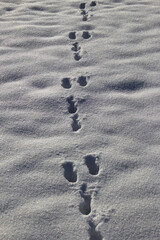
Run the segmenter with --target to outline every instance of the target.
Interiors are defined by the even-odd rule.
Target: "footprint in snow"
[[[75,113],[76,113],[77,109],[77,102],[75,101],[73,96],[71,96],[67,98],[67,102],[69,103],[68,112],[72,114]]]
[[[86,193],[87,188],[87,184],[82,184],[81,188],[80,189],[80,193],[81,197],[83,200],[84,201],[80,203],[79,208],[80,212],[84,215],[89,215],[91,211],[91,195]]]
[[[72,129],[75,133],[76,132],[80,129],[81,129],[81,125],[79,119],[79,115],[76,113],[72,118]]]
[[[90,4],[91,7],[95,7],[96,5],[96,1],[92,1]]]
[[[72,39],[76,39],[76,32],[70,32],[69,34],[69,38]]]
[[[80,76],[77,81],[81,87],[82,85],[83,87],[87,85],[87,77],[85,76]]]
[[[80,3],[79,8],[81,9],[85,9],[86,3]]]
[[[69,182],[73,183],[77,181],[77,172],[74,168],[74,166],[72,162],[66,162],[62,164],[62,166],[64,169],[64,176]]]
[[[97,162],[98,158],[99,157],[95,157],[94,155],[88,155],[84,157],[84,160],[90,174],[93,175],[98,175],[99,171],[99,166]]]
[[[61,86],[64,88],[68,89],[71,88],[71,82],[70,78],[63,78],[61,82]]]
[[[89,39],[91,36],[91,34],[87,31],[83,31],[82,36],[84,39]]]
[[[88,12],[86,10],[82,10],[81,12],[81,16],[82,14],[83,16],[82,20],[85,21],[87,21],[89,19],[88,16]]]
[[[89,218],[87,221],[87,222],[89,225],[88,234],[89,232],[89,239],[92,240],[103,240],[103,238],[99,230],[97,229],[99,224],[95,224],[93,218],[95,217],[89,214],[93,213],[92,212],[92,209],[91,204],[92,198],[91,194],[87,191],[87,184],[85,183],[83,183],[80,188],[81,203],[79,205],[79,212],[85,216],[89,216]],[[74,183],[77,182],[77,169],[76,171],[74,164],[73,166],[73,162],[66,162],[62,164],[62,166],[64,169],[64,176],[70,183]],[[93,165],[95,165],[95,158],[93,155],[88,155],[85,157],[86,161],[90,161],[89,165],[89,167],[91,170],[92,174],[95,174],[95,170],[90,168],[92,167],[90,165],[92,163],[94,163]],[[109,221],[108,218],[105,218],[106,221],[103,222],[107,222]],[[71,101],[73,101],[73,98],[70,98]],[[97,170],[96,171],[97,173]]]
[[[89,230],[88,230],[90,238],[90,240],[103,240],[103,238],[101,234],[97,229],[97,227],[94,223],[93,220],[89,220],[88,222],[89,226]]]
[[[77,61],[79,61],[82,57],[79,52],[75,53],[74,54],[74,59]]]
[[[74,46],[70,49],[72,49],[72,51],[77,52],[82,49],[80,48],[82,47],[80,47],[78,42],[76,42],[72,44]]]

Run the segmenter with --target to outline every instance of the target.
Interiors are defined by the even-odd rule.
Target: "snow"
[[[160,184],[159,175],[160,133],[160,0],[107,0],[91,1],[68,0],[64,1],[54,0],[1,0],[0,9],[0,112],[1,135],[0,140],[1,151],[0,170],[0,240],[82,240],[160,240],[159,226],[160,218],[159,212]]]

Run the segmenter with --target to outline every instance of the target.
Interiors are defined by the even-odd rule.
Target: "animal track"
[[[82,184],[81,189],[79,190],[81,190],[80,194],[84,201],[81,203],[80,202],[79,208],[80,212],[84,215],[86,215],[90,214],[91,210],[91,196],[85,193],[87,188],[87,185],[86,184]]]
[[[84,157],[86,166],[87,166],[90,174],[93,175],[97,175],[99,172],[99,167],[96,162],[97,159],[98,158],[92,155],[88,155]]]
[[[90,240],[101,240],[103,239],[100,233],[97,229],[98,225],[94,223],[94,216],[91,208],[92,194],[93,192],[95,196],[98,192],[98,191],[94,186],[93,190],[90,185],[90,190],[88,193],[87,188],[87,184],[83,183],[80,188],[81,203],[79,205],[79,210],[81,214],[88,216],[89,214],[89,222],[88,220],[89,227],[89,231],[88,229]],[[77,100],[76,102],[73,95],[72,95],[66,98],[66,100],[69,105],[68,108],[68,112],[73,115],[71,116],[72,120],[71,126],[73,131],[76,132],[80,129],[81,129],[81,125],[77,111]],[[90,174],[93,175],[97,175],[99,172],[99,166],[97,162],[98,158],[97,156],[92,155],[88,155],[83,158]],[[77,181],[77,172],[72,162],[66,162],[62,165],[64,169],[64,176],[69,182],[74,183]],[[82,21],[86,22],[87,21],[88,21],[90,16],[89,12],[92,11],[91,7],[95,7],[97,5],[96,1],[91,1],[90,4],[82,2],[79,6],[80,11],[82,16]],[[75,61],[79,61],[82,57],[81,46],[80,46],[78,41],[76,40],[72,45],[71,49],[74,53],[73,54]],[[93,27],[89,25],[83,24],[82,33],[82,37],[83,39],[87,39],[91,38],[91,35],[89,31],[93,29]],[[87,79],[88,77],[82,75],[77,78],[77,82],[80,86],[85,87],[87,84]],[[70,78],[63,78],[62,81],[61,85],[65,88],[67,89],[71,88],[71,82]],[[69,39],[75,40],[77,38],[76,33],[77,32],[69,32],[68,37],[69,35]],[[86,5],[90,7],[89,7],[89,11],[86,10]]]
[[[69,103],[68,112],[72,114],[72,113],[76,113],[77,109],[76,102],[75,104],[74,98],[75,97],[71,96],[67,98],[67,102]]]
[[[88,223],[89,223],[89,230],[88,231],[90,236],[90,240],[102,240],[103,238],[99,231],[96,230],[96,226],[93,222],[93,221],[90,220]]]
[[[69,103],[68,112],[75,115],[73,115],[72,120],[73,120],[71,126],[72,126],[72,130],[74,131],[78,131],[81,127],[80,121],[79,121],[78,117],[79,117],[77,113],[76,113],[77,111],[77,102],[75,101],[73,96],[71,96],[67,98],[67,102]],[[74,114],[75,112],[76,114]]]
[[[96,1],[92,1],[90,4],[90,6],[94,7],[95,5],[96,7]]]
[[[86,10],[82,10],[81,13],[81,15],[86,15],[87,14]]]
[[[79,42],[75,42],[73,45],[72,49],[71,47],[72,51],[76,52],[74,54],[74,59],[77,61],[79,61],[82,57],[80,53],[81,48],[78,43]]]
[[[76,32],[70,32],[69,34],[69,38],[72,39],[76,39]]]
[[[78,131],[81,127],[81,126],[80,122],[78,118],[78,114],[75,114],[72,118],[73,122],[72,123],[72,130],[74,131]]]
[[[82,19],[83,21],[87,21],[88,19],[88,15],[84,15]]]
[[[78,52],[74,54],[74,59],[77,61],[79,61],[82,57],[79,52]]]
[[[90,207],[91,203],[91,196],[87,195],[85,195],[84,197],[83,195],[84,202],[83,202],[79,205],[79,209],[82,214],[85,215],[89,215],[91,211],[91,205]]]
[[[82,20],[84,21],[87,21],[88,19],[88,12],[85,11],[87,10],[82,10],[81,12],[81,16],[82,14],[83,16]]]
[[[81,9],[85,9],[85,7],[86,3],[80,3],[79,8]]]
[[[80,60],[82,57],[81,53],[80,55],[81,46],[80,48],[78,42],[76,42],[72,45],[74,46],[71,48],[75,53],[74,54],[74,58],[76,61],[80,61]],[[84,21],[88,21],[88,13],[85,9],[86,5],[86,3],[80,3],[79,7],[81,11],[82,16],[83,14],[82,20]],[[85,39],[89,39],[91,36],[91,34],[87,31],[83,31],[82,36]],[[69,34],[69,38],[72,39],[76,39],[76,32],[70,32]],[[96,1],[92,1],[90,4],[90,6],[94,7],[95,5],[96,7]]]
[[[70,78],[63,78],[62,81],[61,85],[65,88],[67,89],[71,88],[71,85]]]
[[[75,44],[71,44],[74,46],[70,49],[73,49],[71,50],[77,52],[82,48],[80,47],[78,42],[73,43]]]
[[[62,163],[64,164],[62,165],[64,169],[64,177],[70,182],[76,182],[77,180],[77,172],[78,171],[74,170],[73,163],[71,162],[64,162],[66,163]]]
[[[80,194],[84,194],[85,193],[87,189],[87,186],[84,182],[81,186],[80,190]]]
[[[88,21],[89,17],[87,16],[89,15],[87,11],[85,10],[86,4],[87,3],[81,3],[79,7],[81,9],[81,13],[83,16],[82,20],[84,21]],[[90,4],[91,7],[95,7],[97,5],[96,2],[97,1],[92,1]]]
[[[78,43],[78,42],[73,43],[75,44],[71,44],[74,46],[70,49],[75,52],[74,55],[74,59],[77,61],[79,61],[82,57],[80,53],[81,48]]]
[[[85,39],[89,39],[91,36],[91,34],[87,31],[83,31],[82,37]]]
[[[87,85],[87,80],[85,79],[88,79],[84,76],[80,76],[77,81],[80,85],[80,86],[84,86],[83,87]]]
[[[82,199],[82,201],[79,205],[79,209],[80,213],[86,216],[88,216],[89,214],[89,220],[87,220],[87,221],[89,225],[89,229],[88,229],[90,240],[102,240],[103,238],[101,234],[97,229],[97,226],[100,224],[95,224],[93,219],[94,217],[94,215],[90,215],[91,211],[92,212],[91,204],[92,198],[91,193],[87,191],[87,184],[85,183],[83,183],[80,188],[80,192],[79,192]],[[77,171],[75,170],[72,162],[66,162],[62,164],[62,165],[64,169],[64,176],[69,182],[73,183],[77,181]],[[92,159],[94,158],[93,162],[95,159],[96,158],[91,155],[88,155],[84,158]],[[106,223],[109,221],[107,217],[107,221],[104,220],[105,215],[103,215],[103,219]],[[71,97],[71,101],[73,100]],[[94,190],[95,192],[95,189]]]

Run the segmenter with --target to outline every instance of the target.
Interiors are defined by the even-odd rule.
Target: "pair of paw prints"
[[[81,186],[80,191],[80,195],[81,197],[84,201],[80,204],[79,208],[80,212],[84,215],[89,215],[91,211],[91,198],[92,200],[91,194],[88,194],[87,191],[87,185],[88,184],[84,183]],[[74,183],[78,180],[76,167],[74,166],[73,162],[66,162],[62,164],[64,171],[64,176],[70,183]],[[94,175],[98,175],[99,171],[99,164],[97,163],[98,157],[93,155],[88,155],[84,157],[84,162],[88,169],[89,174]]]
[[[80,60],[82,57],[82,49],[80,45],[79,46],[79,42],[76,42],[72,44],[74,46],[70,49],[73,51],[74,51],[74,57],[75,61],[80,61]],[[81,15],[83,16],[82,19],[84,21],[88,21],[89,17],[89,13],[86,9],[86,5],[88,4],[84,3],[80,3],[79,7],[81,11]],[[82,37],[83,39],[87,39],[91,38],[91,35],[89,31],[86,30],[82,32]],[[69,32],[69,39],[74,40],[78,39],[77,38],[77,32],[73,31],[75,32]],[[96,5],[96,1],[92,1],[90,4],[90,7],[95,7]]]
[[[69,89],[72,87],[71,80],[70,78],[63,78],[61,82],[61,86],[64,88]],[[77,83],[79,83],[80,86],[85,87],[87,84],[87,79],[90,77],[84,76],[80,76],[79,78],[78,76]]]
[[[95,7],[97,5],[96,1],[91,1],[90,5],[91,7]],[[84,9],[86,5],[86,3],[80,3],[80,9]]]
[[[79,46],[79,42],[76,42],[71,45],[74,46],[70,49],[74,52],[74,57],[75,61],[79,61],[82,57],[82,49],[80,45]],[[91,34],[87,31],[83,31],[82,35],[83,39],[89,39],[91,36]],[[75,40],[77,37],[77,33],[75,32],[70,32],[69,34],[69,38],[73,40]]]
[[[88,39],[92,36],[91,35],[88,31],[83,31],[82,34],[82,38],[84,39]],[[69,38],[73,40],[77,39],[77,32],[70,32],[69,34]]]
[[[98,157],[93,155],[88,155],[84,157],[84,162],[88,169],[89,174],[94,175],[98,175],[99,171],[99,165],[97,161],[98,161]],[[70,182],[77,182],[77,171],[73,163],[71,162],[66,162],[62,165],[64,169],[64,177]]]
[[[98,224],[95,224],[91,216],[92,210],[92,196],[93,192],[89,191],[88,191],[86,182],[85,184],[84,182],[83,184],[81,184],[79,192],[80,193],[81,201],[79,205],[79,212],[85,216],[87,216],[88,217],[87,222],[89,225],[88,234],[89,232],[90,240],[102,240],[103,238],[101,234],[97,229]],[[74,166],[73,162],[66,162],[62,164],[62,166],[64,170],[64,176],[68,182],[69,181],[71,183],[76,183],[78,180],[76,167]],[[88,169],[89,174],[94,175],[98,175],[99,173],[99,166],[98,161],[99,157],[94,155],[88,155],[84,157],[84,162]]]
[[[89,11],[86,10],[86,5],[88,4],[84,3],[80,3],[79,7],[81,11],[81,15],[84,17],[82,17],[82,21],[88,21],[89,19]],[[92,1],[89,5],[91,7],[95,7],[97,5],[96,1]]]
[[[80,3],[79,8],[82,10],[86,8],[86,3]],[[91,7],[95,7],[97,5],[96,1],[92,1],[90,4]]]

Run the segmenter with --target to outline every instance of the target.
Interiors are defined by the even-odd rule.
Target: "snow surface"
[[[0,98],[1,102],[0,117],[1,130],[0,146],[1,150],[0,171],[1,180],[0,197],[0,240],[6,240],[140,240],[160,240],[160,190],[159,186],[160,130],[160,0],[106,0],[92,1],[68,0],[0,0]]]

